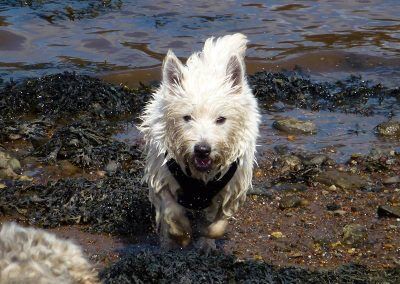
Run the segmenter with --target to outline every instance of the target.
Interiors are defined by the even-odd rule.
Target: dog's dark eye
[[[183,119],[187,122],[188,122],[192,120],[192,117],[190,115],[187,115],[183,116]]]
[[[217,124],[223,124],[226,120],[226,118],[221,116],[222,117],[218,117],[216,121]]]

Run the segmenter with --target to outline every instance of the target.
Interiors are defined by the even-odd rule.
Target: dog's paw
[[[182,247],[186,247],[190,243],[192,232],[191,225],[188,219],[185,215],[183,209],[177,206],[172,206],[165,209],[164,216],[164,221],[167,225],[167,232],[168,236],[167,237],[173,240],[178,243]]]
[[[208,255],[217,250],[215,242],[215,240],[213,239],[208,238],[204,237],[200,237],[196,242],[195,244],[196,250],[197,248],[199,252],[203,254]]]
[[[210,224],[207,228],[204,229],[203,234],[205,236],[209,238],[216,239],[222,238],[224,234],[227,226],[228,225],[228,221],[224,219],[222,219]]]

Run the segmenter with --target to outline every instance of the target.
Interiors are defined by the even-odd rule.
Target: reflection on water
[[[400,43],[400,4],[398,0],[319,1],[283,2],[278,0],[257,2],[251,1],[162,1],[158,0],[142,1],[127,0],[121,1],[89,1],[70,0],[66,1],[28,1],[34,3],[32,7],[16,5],[25,1],[0,1],[0,75],[7,76],[34,75],[70,68],[88,72],[129,70],[133,68],[156,66],[160,64],[163,56],[169,48],[174,49],[178,56],[185,58],[194,50],[199,49],[204,39],[212,35],[222,35],[227,33],[242,32],[248,35],[251,42],[247,57],[254,61],[261,61],[277,68],[289,61],[296,62],[296,58],[302,58],[306,63],[309,54],[314,54],[314,64],[309,65],[311,72],[317,66],[318,72],[333,72],[342,71],[343,64],[327,63],[318,54],[325,52],[324,58],[328,60],[330,53],[345,52],[350,58],[357,57],[363,59],[374,58],[374,64],[368,67],[382,77],[400,78],[399,63]],[[359,65],[365,69],[364,59],[352,62],[355,71]]]

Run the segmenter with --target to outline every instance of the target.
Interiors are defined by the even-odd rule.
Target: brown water
[[[56,1],[47,0],[19,1],[6,1],[0,1],[0,76],[6,79],[10,77],[32,76],[72,69],[91,73],[118,72],[110,80],[116,82],[123,80],[130,85],[135,84],[140,80],[146,81],[158,78],[157,68],[150,68],[159,66],[166,51],[171,47],[181,59],[188,57],[193,50],[199,50],[206,37],[238,32],[246,33],[250,40],[248,55],[250,72],[264,69],[275,70],[290,68],[298,64],[314,74],[330,78],[342,77],[344,72],[361,73],[369,78],[392,83],[400,78],[400,2],[396,0],[320,1],[209,1],[136,1],[132,0],[116,1],[86,1],[78,0]],[[30,7],[19,4],[33,2]],[[98,3],[106,3],[105,7]]]

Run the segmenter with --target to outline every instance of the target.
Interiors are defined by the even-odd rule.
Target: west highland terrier
[[[203,50],[190,56],[185,65],[169,50],[163,63],[161,85],[145,108],[140,127],[146,142],[146,155],[145,180],[150,188],[150,199],[156,210],[156,220],[161,236],[161,243],[164,247],[179,246],[184,247],[188,245],[193,235],[199,236],[197,244],[203,249],[209,250],[215,248],[214,239],[220,238],[224,234],[229,218],[236,212],[245,199],[247,190],[251,187],[252,173],[255,156],[256,141],[260,119],[257,102],[246,80],[244,57],[247,41],[247,37],[240,33],[215,39],[211,38],[206,40]],[[192,226],[189,216],[201,212],[205,222],[198,226]]]

